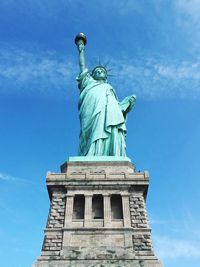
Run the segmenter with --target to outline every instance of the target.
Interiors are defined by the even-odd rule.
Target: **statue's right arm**
[[[77,46],[79,53],[79,61],[80,71],[81,73],[87,70],[85,58],[84,52],[84,48],[85,46],[82,40],[78,40],[80,41],[78,42]]]

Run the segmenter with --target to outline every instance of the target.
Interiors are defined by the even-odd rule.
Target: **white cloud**
[[[1,180],[5,180],[8,181],[13,179],[13,177],[9,175],[2,173],[0,173],[0,178]]]
[[[29,181],[29,180],[17,177],[7,174],[0,172],[0,180],[8,182],[14,182],[26,184],[35,184],[33,181]]]
[[[154,225],[152,224],[158,225],[162,225],[163,223],[163,225],[167,223],[166,221],[155,219],[150,219],[149,222],[150,225]]]
[[[150,98],[183,98],[200,99],[200,66],[199,61],[171,61],[161,58],[155,58],[157,57],[149,59],[145,58],[137,60],[127,61],[116,61],[112,64],[116,66],[117,78],[116,85],[120,87],[123,86],[122,90],[128,92],[135,93],[141,96],[149,99]]]
[[[114,9],[118,11],[121,15],[124,15],[128,13],[134,13],[132,12],[140,13],[140,14],[144,12],[145,9],[144,8],[143,3],[142,5],[139,1],[131,0],[121,0],[117,2],[117,4],[113,1],[109,1],[108,4],[110,6]]]
[[[194,61],[185,61],[171,60],[159,57],[146,58],[142,58],[111,60],[108,66],[112,68],[111,74],[117,75],[113,78],[109,78],[111,83],[117,92],[127,94],[135,93],[140,97],[148,99],[165,98],[187,98],[200,100],[200,64],[198,60]],[[78,65],[75,58],[66,58],[61,54],[50,51],[45,52],[41,51],[30,52],[14,49],[16,48],[9,48],[0,51],[0,81],[1,83],[0,92],[5,93],[36,94],[40,96],[51,97],[61,97],[66,96],[70,97],[73,93],[69,90],[72,86],[77,87],[75,79],[78,69]]]
[[[188,43],[188,48],[191,54],[195,56],[199,55],[200,43],[200,1],[198,0],[176,0],[172,3],[174,4],[174,9],[176,16],[176,23],[177,25],[181,30],[184,35],[185,40],[183,38],[184,43]]]
[[[200,241],[182,240],[171,238],[164,236],[155,236],[154,239],[154,243],[155,251],[156,251],[160,258],[200,258]]]
[[[178,10],[179,8],[179,11],[188,16],[192,19],[196,21],[198,21],[200,17],[200,1],[198,0],[175,0],[175,5]]]
[[[155,251],[159,258],[168,259],[185,258],[189,259],[200,258],[200,236],[198,220],[198,215],[190,212],[191,211],[184,207],[184,211],[181,217],[174,216],[169,219],[169,216],[166,220],[162,220],[154,218],[150,220],[150,224],[154,224],[153,231],[153,243]],[[154,235],[155,231],[159,231],[159,234]]]
[[[117,0],[117,2],[110,2],[106,0],[96,0],[90,4],[86,1],[76,0],[77,1],[69,0],[50,0],[52,1],[46,0],[18,0],[17,2],[14,0],[1,0],[0,7],[4,9],[8,9],[12,7],[16,9],[14,10],[22,14],[30,15],[34,14],[37,16],[41,16],[47,18],[54,19],[58,19],[59,14],[64,12],[64,9],[67,13],[71,10],[75,11],[79,8],[80,13],[83,8],[89,9],[90,7],[95,8],[101,4],[101,10],[112,9],[117,11],[122,14],[127,12],[134,11],[141,12],[145,8],[136,0]]]
[[[5,49],[0,51],[0,77],[1,83],[0,92],[9,93],[16,92],[18,91],[30,94],[31,93],[37,93],[46,95],[62,95],[66,90],[67,85],[73,75],[75,76],[74,70],[72,62],[60,56],[60,59],[56,53],[50,51],[46,52],[37,51],[34,53],[12,48],[5,50]]]
[[[72,5],[73,0],[60,0],[58,1],[54,0],[48,1],[50,0],[33,0],[35,1],[29,0],[17,0],[19,1],[11,0],[1,0],[0,3],[0,7],[2,10],[6,10],[12,13],[11,7],[17,15],[17,13],[23,15],[29,15],[31,19],[32,16],[36,17],[43,17],[51,19],[58,19],[59,14],[65,9],[67,10],[69,7],[69,5]]]

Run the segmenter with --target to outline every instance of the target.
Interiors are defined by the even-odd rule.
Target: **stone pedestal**
[[[151,230],[148,224],[145,203],[149,182],[149,177],[148,172],[136,172],[133,164],[127,160],[118,161],[80,161],[65,162],[61,167],[61,173],[48,173],[46,180],[51,204],[47,224],[44,233],[44,240],[41,255],[33,265],[33,267],[48,267],[97,266],[106,267],[110,266],[121,267],[129,266],[142,267],[162,267],[154,253],[151,240]]]

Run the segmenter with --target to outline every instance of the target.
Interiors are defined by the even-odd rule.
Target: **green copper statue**
[[[107,69],[103,66],[96,66],[91,72],[87,69],[85,61],[84,50],[87,40],[84,34],[82,32],[76,36],[75,40],[79,53],[80,74],[77,78],[78,84],[80,91],[79,104],[80,126],[80,135],[79,156],[126,156],[126,145],[125,141],[126,133],[126,129],[125,122],[127,113],[131,110],[134,105],[137,97],[134,95],[126,97],[122,102],[118,101],[115,91],[107,81]]]

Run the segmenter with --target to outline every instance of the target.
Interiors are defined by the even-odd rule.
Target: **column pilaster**
[[[131,227],[130,214],[129,199],[129,194],[121,194],[122,198],[123,213],[124,227]]]
[[[66,211],[65,222],[64,227],[69,228],[73,227],[72,226],[72,221],[73,209],[74,195],[67,195],[66,204]]]
[[[92,195],[85,195],[85,208],[84,221],[84,225],[85,227],[89,227],[91,226],[92,218]]]
[[[103,194],[104,200],[104,227],[111,227],[111,203],[110,196],[109,194],[105,194],[104,196]]]

